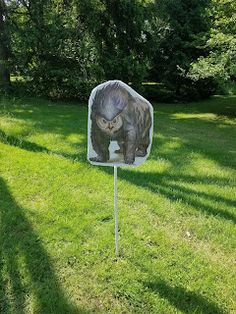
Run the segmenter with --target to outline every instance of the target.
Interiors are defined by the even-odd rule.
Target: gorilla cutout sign
[[[112,80],[99,85],[92,90],[89,100],[88,133],[88,159],[90,163],[94,165],[115,166],[139,165],[145,161],[149,154],[152,140],[153,118],[153,110],[151,104],[128,85],[118,80]]]

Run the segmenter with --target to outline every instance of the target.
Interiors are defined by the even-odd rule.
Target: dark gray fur
[[[91,137],[93,149],[97,153],[97,157],[90,159],[99,162],[106,162],[110,159],[109,152],[109,145],[111,140],[117,140],[120,149],[115,153],[122,153],[124,157],[124,162],[128,164],[134,163],[136,156],[141,157],[145,157],[147,154],[147,149],[150,143],[150,131],[152,120],[149,104],[141,98],[133,97],[126,88],[119,83],[119,81],[113,81],[96,92],[91,109],[91,118],[92,122],[91,131]],[[101,116],[110,121],[115,118],[119,113],[123,121],[122,127],[111,138],[97,126],[96,120],[96,116]]]

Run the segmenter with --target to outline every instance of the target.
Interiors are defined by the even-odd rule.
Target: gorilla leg
[[[149,138],[149,134],[147,134],[138,145],[138,147],[136,152],[136,156],[139,157],[145,157],[147,154],[147,149],[150,143]]]
[[[110,139],[105,135],[98,129],[92,128],[91,136],[92,144],[94,150],[97,154],[97,156],[89,159],[92,161],[99,162],[107,162],[109,159],[109,149]]]
[[[133,164],[135,160],[135,154],[137,145],[136,140],[136,133],[132,131],[128,131],[125,138],[124,149],[124,153],[123,151],[124,157],[124,162],[127,164]]]

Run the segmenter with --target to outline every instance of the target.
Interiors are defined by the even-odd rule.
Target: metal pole
[[[116,253],[117,257],[119,254],[119,241],[118,224],[118,214],[117,197],[117,166],[114,166],[114,206],[115,224],[115,239]]]

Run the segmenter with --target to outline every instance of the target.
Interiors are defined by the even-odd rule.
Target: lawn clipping
[[[118,256],[118,238],[117,193],[117,167],[122,166],[137,166],[143,163],[147,158],[150,152],[152,140],[153,124],[153,109],[151,104],[128,85],[118,80],[111,80],[99,85],[92,90],[89,100],[88,121],[88,153],[87,157],[89,162],[94,165],[105,166],[110,166],[114,167],[114,196],[115,218],[116,225],[115,229],[116,233],[116,252]]]

